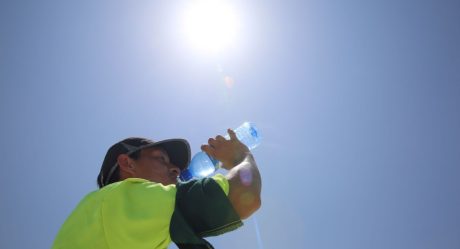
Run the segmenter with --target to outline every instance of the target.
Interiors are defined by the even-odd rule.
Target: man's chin
[[[170,178],[172,179],[168,179],[170,180],[162,184],[166,185],[170,185],[173,184],[174,185],[178,183],[178,178]]]

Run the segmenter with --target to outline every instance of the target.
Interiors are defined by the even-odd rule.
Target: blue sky
[[[207,139],[247,120],[257,123],[265,139],[254,152],[263,177],[263,206],[257,214],[262,246],[257,243],[254,219],[249,219],[241,230],[209,240],[219,249],[287,248],[352,249],[460,248],[460,69],[460,2],[452,0],[392,1],[307,1],[239,0],[231,1],[241,21],[237,42],[219,53],[204,53],[193,49],[180,34],[179,15],[188,1],[48,1],[14,1],[0,2],[0,94],[2,170],[0,217],[0,248],[49,248],[61,224],[83,196],[96,188],[96,177],[106,151],[111,144],[130,136],[143,136],[157,140],[175,137],[188,138],[194,153]],[[233,85],[226,84],[225,77],[231,77]]]

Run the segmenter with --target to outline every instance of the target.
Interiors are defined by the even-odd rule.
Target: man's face
[[[132,160],[134,168],[134,173],[133,177],[140,178],[152,181],[152,182],[161,183],[164,185],[175,184],[177,183],[177,178],[180,173],[180,169],[176,166],[170,163],[169,155],[162,148],[155,147],[141,150],[140,157],[136,160]]]

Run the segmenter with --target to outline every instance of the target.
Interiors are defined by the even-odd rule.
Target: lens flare
[[[228,88],[232,88],[234,84],[234,80],[233,78],[229,76],[225,76],[224,79],[225,84]]]
[[[239,172],[239,176],[241,181],[243,185],[248,186],[252,184],[253,180],[253,178],[251,170],[247,169],[243,169]]]

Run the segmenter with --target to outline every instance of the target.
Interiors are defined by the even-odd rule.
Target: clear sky
[[[237,0],[228,2],[236,13],[239,27],[227,48],[211,52],[196,48],[184,34],[180,17],[191,1],[183,0],[117,0],[43,1],[3,0],[0,4],[0,141],[2,178],[0,182],[0,249],[49,248],[60,226],[82,197],[96,188],[96,178],[106,151],[110,145],[128,136],[143,136],[157,140],[176,137],[189,139],[194,154],[207,139],[248,120],[257,124],[265,139],[254,152],[263,177],[263,205],[257,215],[262,244],[257,242],[254,219],[249,219],[241,230],[210,240],[219,249],[268,249],[301,248],[328,249],[440,249],[460,249],[460,0],[378,0],[374,1],[310,0]]]

